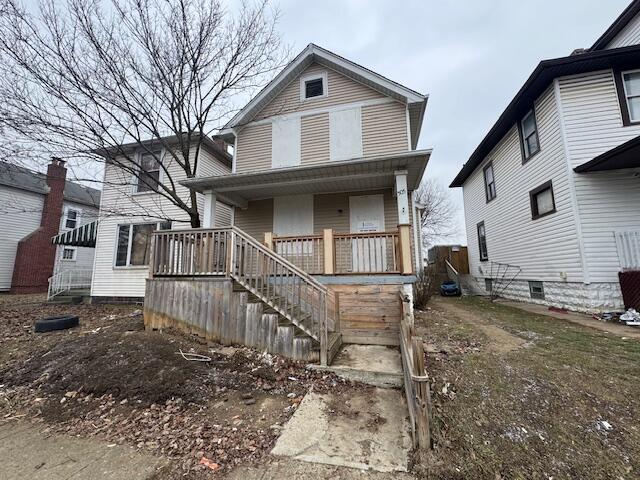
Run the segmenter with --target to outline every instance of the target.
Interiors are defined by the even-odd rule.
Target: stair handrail
[[[91,285],[91,279],[92,269],[66,269],[68,270],[63,270],[49,277],[48,282],[47,301],[66,291],[70,291],[72,287],[81,286],[83,287]],[[78,285],[73,282],[73,276],[82,273],[89,273],[87,282],[82,283],[82,285]]]

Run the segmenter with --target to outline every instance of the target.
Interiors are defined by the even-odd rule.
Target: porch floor
[[[330,366],[323,366],[315,364],[309,365],[310,369],[330,371],[343,378],[379,387],[394,388],[401,388],[403,383],[401,358],[399,348],[377,345],[348,344],[343,346],[332,362]]]

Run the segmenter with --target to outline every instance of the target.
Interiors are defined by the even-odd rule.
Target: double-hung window
[[[136,192],[141,193],[143,192],[156,191],[159,181],[160,174],[159,153],[149,153],[145,152],[140,155],[139,163],[140,167]]]
[[[540,151],[540,146],[537,125],[535,115],[535,110],[531,109],[522,119],[519,125],[519,129],[521,140],[521,145],[523,157],[523,164],[533,156]]]
[[[489,163],[488,165],[484,167],[483,173],[484,175],[485,189],[486,201],[488,202],[496,198],[496,188],[494,175],[493,164]]]
[[[530,191],[530,200],[532,215],[532,219],[534,220],[547,215],[554,213],[556,209],[552,182],[549,181]]]
[[[65,213],[64,220],[64,229],[75,229],[78,225],[79,215],[79,211],[75,209],[68,208]]]
[[[623,120],[626,125],[640,123],[640,70],[621,72],[622,82],[622,89],[620,101],[623,114]]]
[[[477,224],[477,232],[478,240],[479,256],[481,261],[488,261],[488,253],[487,246],[485,225],[484,221]]]
[[[166,229],[171,227],[169,223],[142,223],[138,224],[124,224],[118,225],[117,235],[115,267],[145,266],[149,264],[151,247],[151,235],[157,229]]]

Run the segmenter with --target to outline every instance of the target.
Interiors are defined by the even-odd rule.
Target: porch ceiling
[[[180,183],[199,192],[213,191],[221,202],[245,208],[248,201],[286,195],[328,193],[351,191],[360,191],[394,187],[394,171],[407,170],[407,185],[409,190],[415,190],[419,186],[432,150],[416,150],[405,153],[371,158],[363,158],[314,166],[294,167],[277,169],[261,172],[197,178],[186,180]]]

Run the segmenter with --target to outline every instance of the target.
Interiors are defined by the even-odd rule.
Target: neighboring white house
[[[46,181],[46,175],[12,164],[0,162],[0,291],[7,291],[11,289],[15,258],[19,241],[39,228],[42,220],[45,198],[49,191]],[[100,200],[100,191],[69,181],[65,181],[62,212],[50,212],[58,217],[54,221],[60,223],[60,233],[96,219]],[[92,269],[93,263],[94,249],[85,247],[69,247],[58,245],[55,253],[54,274],[67,270]]]
[[[506,297],[586,311],[622,309],[624,304],[618,272],[640,269],[640,1],[635,0],[590,49],[577,51],[566,57],[541,61],[450,185],[463,188],[471,276],[475,279],[480,292],[493,288]],[[506,265],[511,265],[505,279],[501,280]],[[629,305],[631,292],[626,291],[625,301]],[[520,270],[515,280],[508,282]]]
[[[121,299],[142,299],[145,294],[145,281],[148,277],[148,265],[150,254],[150,234],[157,229],[179,229],[190,228],[188,214],[165,198],[136,181],[136,177],[127,173],[115,164],[107,161],[104,174],[103,189],[96,243],[96,252],[91,290],[92,301],[109,301]],[[190,193],[189,189],[177,183],[186,179],[184,171],[161,147],[156,147],[152,141],[142,144],[123,145],[118,148],[134,155],[149,157],[148,161],[143,158],[138,164],[146,165],[149,178],[161,183],[169,181],[164,172],[165,167],[177,187],[177,192],[181,199],[188,201]],[[197,165],[197,174],[204,176],[224,175],[231,173],[231,157],[220,143],[207,138],[201,148]],[[226,205],[219,203],[215,206],[216,226],[227,226],[231,224],[232,209]],[[203,215],[207,214],[204,202],[204,195],[198,194],[198,211]],[[164,162],[164,168],[159,168],[158,159]],[[164,144],[171,144],[171,139],[164,139]],[[102,152],[107,159],[112,152]]]

